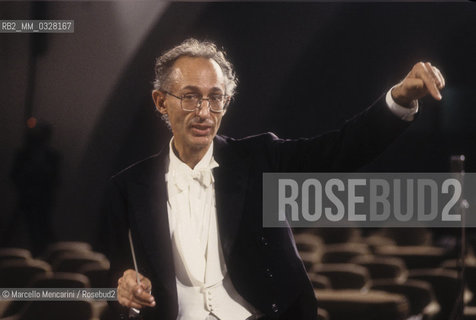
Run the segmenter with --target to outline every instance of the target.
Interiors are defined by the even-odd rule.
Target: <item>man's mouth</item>
[[[204,136],[209,135],[212,129],[212,126],[208,125],[207,125],[196,124],[191,126],[191,130],[194,135],[200,136]]]

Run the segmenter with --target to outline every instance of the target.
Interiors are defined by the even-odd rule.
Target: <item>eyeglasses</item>
[[[203,98],[201,95],[192,93],[182,95],[181,97],[164,90],[161,90],[165,93],[180,100],[181,102],[181,109],[187,112],[192,112],[200,109],[204,100],[208,101],[208,105],[209,109],[213,112],[219,113],[224,112],[229,103],[230,98],[229,100],[228,96],[219,94],[211,95],[207,98]]]

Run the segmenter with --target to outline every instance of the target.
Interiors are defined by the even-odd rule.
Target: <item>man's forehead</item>
[[[221,69],[217,62],[212,59],[200,57],[192,57],[184,56],[177,59],[173,65],[169,78],[170,81],[173,86],[179,86],[180,88],[190,86],[206,89],[218,88],[219,89],[224,90],[225,86],[225,79]]]

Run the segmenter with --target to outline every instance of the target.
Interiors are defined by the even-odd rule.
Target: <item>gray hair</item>
[[[225,78],[225,94],[231,98],[234,96],[238,80],[233,69],[233,66],[229,60],[227,60],[225,51],[217,49],[217,46],[213,43],[209,41],[201,41],[191,38],[189,38],[177,46],[169,50],[157,58],[155,65],[155,78],[153,84],[155,90],[165,89],[169,77],[172,70],[173,65],[177,59],[183,56],[196,57],[200,57],[212,59],[219,65]]]

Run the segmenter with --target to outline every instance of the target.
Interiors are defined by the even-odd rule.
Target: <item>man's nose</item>
[[[201,117],[208,117],[210,114],[210,107],[209,100],[207,99],[205,99],[201,101],[197,109],[197,114]]]

